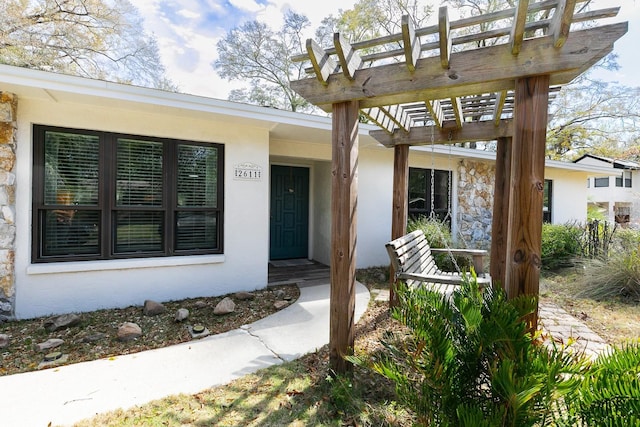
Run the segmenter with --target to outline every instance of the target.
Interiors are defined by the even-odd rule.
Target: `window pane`
[[[44,217],[42,227],[43,240],[42,249],[42,256],[70,255],[99,254],[100,211],[74,210],[70,209],[68,210],[48,210],[43,212]]]
[[[164,232],[163,221],[163,213],[157,211],[153,212],[145,211],[121,211],[116,213],[115,253],[146,252],[161,251],[163,248],[163,243],[162,236]]]
[[[44,186],[44,205],[75,205],[94,206],[98,205],[99,141],[98,136],[85,135],[61,132],[47,131],[45,135]]]
[[[116,200],[117,206],[162,206],[163,202],[162,194],[163,184],[163,144],[159,142],[142,141],[127,139],[119,139],[117,145],[117,185]]]
[[[436,170],[434,176],[435,180],[434,195],[434,209],[437,211],[442,211],[446,213],[448,210],[449,172],[447,171]]]
[[[217,248],[217,214],[214,212],[177,212],[177,226],[176,249],[181,250],[212,249]]]
[[[423,210],[427,209],[428,203],[428,197],[430,197],[427,190],[427,172],[431,173],[425,169],[410,169],[409,174],[409,210]]]
[[[178,195],[177,204],[181,207],[208,207],[213,208],[217,207],[217,148],[198,145],[190,145],[180,144],[178,147]]]
[[[594,186],[597,187],[608,187],[609,185],[609,177],[606,177],[602,178],[595,178],[594,182]]]

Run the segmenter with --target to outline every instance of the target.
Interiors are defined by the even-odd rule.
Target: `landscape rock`
[[[107,338],[107,334],[99,332],[94,332],[96,333],[88,333],[81,336],[78,341],[82,343],[92,343],[97,342],[103,340]]]
[[[181,308],[177,310],[175,317],[175,321],[177,322],[181,322],[189,317],[189,310],[184,308]]]
[[[145,300],[144,304],[143,313],[146,316],[153,316],[162,314],[166,312],[166,307],[162,304],[158,302],[151,300]]]
[[[280,300],[284,299],[285,295],[285,293],[284,291],[280,289],[281,290],[277,290],[275,294],[275,298],[278,300]]]
[[[201,300],[199,300],[193,303],[194,308],[204,308],[208,306],[208,305],[205,301]]]
[[[214,314],[218,315],[222,315],[231,313],[235,311],[235,304],[229,297],[225,297],[224,299],[217,304],[214,310]]]
[[[53,318],[46,321],[44,324],[45,329],[51,332],[59,330],[68,328],[76,325],[80,323],[81,319],[79,315],[72,313],[68,314],[64,314]]]
[[[194,331],[194,327],[192,326],[188,326],[188,331],[192,339],[196,339],[203,338],[211,334],[210,330],[208,328],[204,328],[203,330],[198,332]]]
[[[44,342],[40,343],[34,345],[34,349],[39,352],[42,352],[58,347],[64,343],[64,340],[57,338],[51,338]]]
[[[256,297],[255,296],[253,293],[247,292],[238,292],[236,293],[235,294],[235,298],[239,300],[252,300]]]
[[[61,357],[55,360],[51,361],[43,361],[38,365],[38,369],[41,369],[48,368],[61,365],[66,363],[69,359],[69,355],[64,353]]]
[[[129,341],[138,338],[142,335],[142,331],[140,327],[136,324],[131,322],[125,322],[118,328],[117,335],[118,340],[123,341]]]
[[[0,334],[0,349],[2,349],[8,347],[10,343],[10,337],[6,334]]]
[[[289,305],[289,302],[284,300],[279,300],[274,302],[274,307],[279,310]]]

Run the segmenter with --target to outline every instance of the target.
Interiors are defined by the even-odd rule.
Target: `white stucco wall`
[[[171,114],[172,110],[158,109],[158,113],[138,112],[127,104],[120,109],[106,108],[69,103],[19,98],[18,119],[16,215],[17,232],[16,245],[16,317],[25,318],[71,311],[85,311],[103,308],[142,304],[145,299],[164,301],[189,297],[219,295],[235,291],[261,288],[267,285],[269,186],[268,174],[269,162],[269,138],[268,129],[235,126],[206,117],[194,118]],[[31,264],[32,124],[50,125],[199,141],[222,143],[225,147],[225,170],[224,255],[169,257],[141,259]],[[233,179],[233,165],[248,162],[260,165],[265,173],[260,181],[239,181]]]
[[[552,199],[552,215],[551,219],[553,224],[562,224],[575,221],[580,222],[586,222],[587,216],[587,211],[586,196],[587,192],[586,183],[586,177],[585,173],[581,173],[552,168],[547,168],[545,171],[545,179],[549,179],[553,181]]]

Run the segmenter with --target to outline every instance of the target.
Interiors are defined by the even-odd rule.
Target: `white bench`
[[[404,281],[409,286],[427,286],[435,290],[442,291],[449,293],[457,286],[462,285],[465,273],[451,272],[444,272],[439,269],[434,260],[433,253],[438,252],[451,252],[452,256],[460,255],[471,256],[480,288],[491,284],[491,277],[483,271],[483,257],[487,255],[487,251],[483,250],[465,249],[431,249],[423,231],[417,230],[385,244],[395,273],[395,279]]]

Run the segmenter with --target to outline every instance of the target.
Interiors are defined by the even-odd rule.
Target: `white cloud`
[[[193,10],[181,9],[178,13],[179,15],[184,17],[188,19],[193,19],[200,18],[201,16],[201,14],[191,11]]]
[[[145,18],[145,29],[156,35],[164,64],[168,75],[184,92],[217,98],[226,99],[230,90],[244,85],[238,82],[228,82],[219,78],[211,65],[217,57],[216,44],[230,29],[248,20],[257,19],[278,30],[282,25],[282,18],[285,11],[291,9],[308,17],[312,23],[306,37],[311,37],[323,18],[330,14],[337,15],[340,9],[345,10],[350,9],[357,0],[323,0],[319,1],[299,0],[270,0],[260,2],[256,0],[229,0],[229,4],[222,0],[181,0],[178,7],[176,2],[165,0],[136,0],[135,4]],[[635,53],[636,49],[634,45],[640,38],[640,6],[636,0],[597,0],[595,7],[600,8],[622,5],[620,15],[613,22],[630,20],[629,33],[615,44],[615,50],[620,56],[621,71],[615,73],[611,73],[605,78],[618,80],[622,83],[633,86],[640,86],[640,56]],[[225,3],[234,7],[224,7]]]
[[[264,6],[259,4],[252,0],[229,0],[230,4],[239,9],[254,13],[256,13],[264,9]]]

